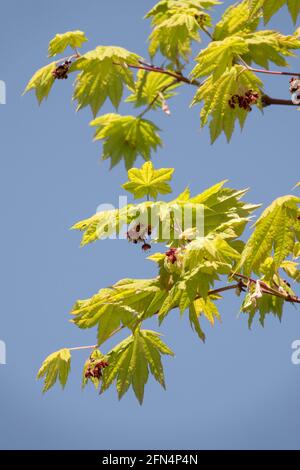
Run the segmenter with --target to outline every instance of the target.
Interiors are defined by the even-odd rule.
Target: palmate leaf
[[[288,64],[284,57],[287,56],[294,56],[293,50],[300,49],[300,40],[295,36],[285,36],[276,31],[269,30],[257,31],[256,33],[245,35],[244,38],[248,47],[248,52],[242,57],[249,65],[253,62],[267,69],[269,68],[269,61],[274,63],[279,66],[288,66]]]
[[[82,329],[98,326],[98,343],[99,345],[107,339],[113,331],[117,329],[121,325],[133,328],[138,315],[144,315],[150,316],[155,313],[154,306],[150,307],[154,298],[160,291],[160,284],[158,279],[124,279],[111,287],[102,289],[96,294],[90,298],[76,302],[71,312],[73,317],[72,322]]]
[[[265,24],[269,22],[272,17],[285,5],[286,5],[294,23],[295,24],[299,15],[300,11],[300,0],[249,0],[249,4],[252,11],[257,11],[262,10]]]
[[[213,73],[214,79],[216,79],[225,72],[227,68],[232,66],[233,61],[239,56],[248,52],[248,47],[244,38],[236,35],[235,36],[231,36],[221,41],[214,41],[210,43],[208,47],[202,50],[195,59],[197,63],[192,72],[192,77],[201,77]]]
[[[174,83],[174,79],[168,75],[160,74],[156,72],[150,72],[142,70],[139,70],[137,74],[137,80],[135,84],[135,88],[131,90],[132,94],[124,101],[134,103],[135,108],[151,104],[152,110],[163,106],[163,101],[175,96],[174,90],[180,86],[180,83]],[[162,90],[166,89],[167,86],[167,90],[160,94]]]
[[[184,0],[180,1],[174,0],[163,0],[147,13],[146,18],[151,18],[152,22],[153,30],[149,38],[150,43],[149,48],[150,56],[154,56],[158,50],[172,62],[177,63],[180,58],[187,60],[190,54],[192,41],[199,41],[200,37],[199,32],[202,26],[210,26],[211,20],[206,10],[220,3],[217,1],[203,1],[196,0],[192,1]]]
[[[272,314],[280,320],[281,320],[283,312],[284,300],[279,297],[268,295],[264,295],[257,299],[254,303],[251,299],[251,295],[252,294],[248,293],[244,300],[240,311],[249,315],[248,324],[250,329],[254,318],[257,313],[259,314],[259,321],[262,327],[264,326],[266,315]]]
[[[241,35],[244,32],[248,33],[253,32],[257,29],[260,19],[261,14],[260,9],[250,4],[251,0],[244,0],[244,1],[230,5],[226,10],[223,15],[221,20],[216,24],[215,29],[213,33],[213,39],[217,41],[223,40],[225,38],[232,35],[237,34]]]
[[[255,224],[255,229],[246,244],[241,256],[241,260],[237,269],[242,269],[245,274],[250,276],[252,272],[260,274],[262,265],[267,258],[273,253],[274,263],[274,273],[280,268],[282,263],[288,256],[293,254],[299,222],[297,218],[299,210],[298,206],[300,202],[300,198],[289,195],[276,199],[262,214]]]
[[[293,56],[292,50],[300,48],[300,40],[295,36],[285,36],[275,31],[259,31],[254,33],[241,33],[224,38],[222,41],[212,41],[207,48],[201,51],[195,59],[197,63],[191,74],[195,79],[213,73],[213,78],[216,79],[221,75],[237,60],[243,59],[249,65],[253,62],[265,68],[269,68],[269,60],[279,66],[287,66],[288,64],[283,56]]]
[[[63,389],[66,384],[70,370],[71,355],[69,349],[62,349],[58,351],[53,353],[46,358],[43,363],[38,373],[37,378],[44,378],[44,385],[43,392],[47,391],[54,385],[58,378]]]
[[[213,326],[215,322],[215,319],[221,320],[218,310],[215,304],[210,297],[204,298],[199,298],[194,301],[190,304],[189,311],[189,317],[192,328],[194,329],[200,339],[205,343],[205,335],[200,325],[199,317],[202,315],[206,317],[206,318],[211,324]]]
[[[86,39],[85,33],[79,30],[74,31],[69,31],[62,34],[58,34],[51,40],[49,44],[48,53],[49,57],[52,57],[63,52],[68,46],[75,50],[82,47],[83,43],[87,42],[87,37]]]
[[[28,83],[25,89],[23,94],[24,94],[31,90],[35,90],[35,93],[39,104],[45,99],[47,98],[53,85],[55,78],[54,80],[53,72],[56,67],[56,63],[52,62],[38,70],[33,76]]]
[[[169,203],[160,201],[154,202],[149,201],[134,205],[130,204],[120,209],[116,209],[108,211],[99,212],[91,217],[78,222],[72,228],[83,232],[81,245],[83,246],[99,239],[105,238],[116,233],[120,233],[123,226],[135,222],[144,222],[147,226],[149,211],[151,215],[150,221],[154,230],[160,224],[165,225],[170,223],[170,214],[174,213],[175,221],[181,226],[182,211],[188,206],[190,210],[194,207],[196,211],[200,205],[204,208],[204,235],[217,231],[223,231],[229,236],[241,236],[250,215],[260,205],[254,205],[248,204],[241,200],[248,190],[237,190],[222,187],[226,181],[222,181],[194,197],[191,198],[188,190],[181,194],[175,199]],[[170,238],[166,239],[162,239],[168,243],[172,241]],[[155,242],[154,238],[151,242]]]
[[[128,68],[128,64],[137,65],[140,58],[139,56],[120,47],[112,46],[98,46],[93,50],[88,52],[75,61],[70,68],[70,72],[77,71],[81,71],[76,80],[75,89],[73,99],[78,102],[77,110],[81,109],[87,106],[90,106],[94,116],[95,116],[108,97],[115,108],[117,108],[122,98],[124,85],[134,88],[133,72]]]
[[[161,139],[158,134],[159,128],[150,121],[139,117],[131,116],[123,116],[111,113],[99,117],[92,121],[90,125],[97,128],[95,133],[94,140],[104,140],[103,146],[102,159],[111,159],[111,169],[123,159],[127,170],[131,168],[139,155],[146,161],[151,158],[151,151],[156,151],[158,147],[162,145]]]
[[[118,395],[120,400],[131,385],[138,400],[142,405],[144,394],[144,387],[148,380],[149,370],[157,381],[165,388],[164,374],[161,359],[161,355],[169,355],[173,356],[174,354],[161,340],[158,333],[148,330],[141,330],[137,329],[131,336],[123,341],[110,352],[107,355],[109,366],[104,370],[101,388],[101,393],[108,389],[111,384],[116,380],[116,384]]]
[[[299,263],[292,261],[286,260],[282,262],[281,267],[284,271],[289,277],[297,282],[300,282],[300,276]]]
[[[159,193],[162,194],[167,194],[172,192],[171,188],[167,181],[170,181],[174,172],[174,168],[163,168],[156,170],[154,168],[152,162],[146,162],[141,169],[133,168],[128,171],[128,175],[129,181],[122,185],[123,188],[133,194],[135,198],[141,198],[145,196],[149,196],[156,199]]]
[[[242,128],[249,112],[241,108],[237,105],[233,110],[228,103],[232,96],[237,95],[242,95],[247,91],[251,90],[260,94],[260,90],[262,86],[261,80],[253,73],[240,65],[235,65],[229,69],[215,81],[211,75],[199,88],[193,100],[192,105],[203,101],[204,104],[200,114],[201,120],[201,128],[206,125],[211,116],[210,127],[211,142],[213,143],[222,132],[224,132],[229,142],[234,129],[235,121],[238,120]],[[261,105],[258,100],[257,105]]]
[[[175,262],[170,260],[167,256],[155,254],[149,258],[158,263],[160,267],[160,281],[162,285],[170,286],[171,280],[171,288],[169,287],[168,295],[164,298],[158,313],[160,323],[164,320],[168,313],[174,308],[179,307],[182,314],[187,308],[193,309],[190,312],[190,319],[194,317],[195,311],[198,318],[201,313],[214,325],[214,317],[219,318],[218,311],[212,300],[218,298],[215,296],[210,297],[210,291],[213,287],[216,281],[219,281],[221,276],[226,275],[230,275],[240,257],[240,253],[231,245],[233,238],[229,239],[226,234],[213,233],[205,237],[201,237],[189,242],[185,248],[181,248],[176,251],[176,257]],[[169,273],[169,282],[166,281]]]

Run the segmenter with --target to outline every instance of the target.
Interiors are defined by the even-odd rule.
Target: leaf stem
[[[57,64],[72,60],[72,59],[76,59],[80,57],[81,56],[79,52],[77,50],[76,53],[73,54],[65,57],[63,58],[61,58],[54,62]]]

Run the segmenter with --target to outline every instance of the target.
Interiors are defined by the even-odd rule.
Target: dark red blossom
[[[177,261],[177,251],[179,251],[175,248],[170,248],[166,253],[166,257],[169,259],[167,260],[173,264]]]
[[[56,67],[54,71],[53,69],[52,75],[54,76],[54,78],[59,80],[68,78],[68,74],[70,67],[71,63],[72,62],[67,60],[62,64]]]
[[[88,367],[85,372],[85,378],[89,379],[90,378],[95,378],[99,379],[102,377],[102,373],[103,369],[109,365],[108,362],[101,360],[103,361],[94,362],[96,361],[91,361],[90,365]]]

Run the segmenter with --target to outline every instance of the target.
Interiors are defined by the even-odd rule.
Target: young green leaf
[[[248,47],[244,38],[236,35],[237,36],[231,36],[221,41],[214,41],[212,42],[196,56],[195,60],[197,64],[192,72],[192,77],[201,77],[213,73],[214,79],[216,79],[225,72],[227,68],[232,66],[232,64],[238,56],[248,53]]]
[[[143,70],[139,70],[137,74],[137,80],[135,84],[135,88],[131,90],[132,94],[124,101],[134,103],[135,108],[136,107],[146,106],[151,104],[152,109],[156,109],[163,106],[163,100],[167,100],[175,96],[174,90],[180,86],[180,83],[174,83],[174,79],[170,76],[154,72],[150,72]]]
[[[52,57],[63,52],[68,46],[75,50],[75,51],[82,46],[84,42],[88,42],[84,32],[78,30],[76,31],[69,31],[62,34],[58,34],[51,40],[49,44],[48,53],[49,57]]]
[[[122,185],[124,189],[132,193],[136,199],[146,196],[156,199],[159,194],[167,194],[172,192],[170,185],[166,182],[171,180],[174,170],[173,168],[168,168],[154,169],[152,162],[146,162],[140,169],[136,168],[133,168],[128,171],[128,175],[129,181]]]
[[[255,229],[246,244],[241,256],[241,260],[236,270],[242,268],[245,275],[251,275],[252,271],[258,274],[261,272],[261,267],[265,260],[273,253],[274,261],[274,273],[278,270],[286,257],[293,253],[294,247],[296,240],[296,225],[299,223],[297,219],[298,209],[300,198],[293,196],[284,196],[277,199],[268,207],[265,210],[255,224]]]
[[[238,120],[242,128],[251,107],[244,105],[240,101],[236,102],[232,100],[239,96],[245,101],[247,97],[246,93],[250,93],[253,97],[257,96],[251,104],[255,104],[260,105],[259,101],[260,91],[262,83],[258,77],[253,73],[240,65],[235,65],[228,70],[216,80],[211,76],[199,88],[193,100],[192,105],[197,103],[203,101],[204,105],[200,113],[201,121],[201,128],[206,125],[211,116],[210,127],[211,142],[213,143],[223,130],[229,142],[234,129],[235,121]]]
[[[122,98],[124,85],[134,88],[133,72],[128,68],[128,64],[137,65],[140,58],[139,56],[120,47],[110,46],[97,46],[94,50],[90,51],[83,55],[72,64],[70,71],[78,71],[82,72],[77,76],[73,98],[78,104],[77,111],[89,105],[95,117],[107,98],[109,98],[114,107],[117,109]]]
[[[267,69],[269,68],[269,61],[279,66],[285,67],[289,65],[285,59],[285,57],[296,55],[292,51],[300,48],[300,39],[295,35],[284,35],[276,31],[270,30],[264,30],[262,31],[258,31],[252,34],[248,34],[244,36],[246,42],[248,47],[248,53],[244,54],[243,58],[249,65],[253,62]]]
[[[63,389],[66,384],[70,370],[71,355],[69,349],[62,349],[58,351],[53,353],[46,358],[43,363],[38,373],[37,378],[41,378],[44,377],[44,385],[43,392],[47,391],[54,385],[58,378]]]
[[[256,30],[258,26],[260,19],[261,14],[260,11],[260,7],[255,6],[251,4],[251,0],[244,0],[244,1],[230,5],[226,10],[222,16],[222,18],[217,24],[214,31],[213,36],[213,40],[219,41],[224,39],[229,36],[236,34],[240,35],[244,32],[248,33]]]
[[[268,295],[263,295],[259,298],[255,298],[251,292],[246,295],[241,308],[241,312],[249,314],[248,325],[250,329],[252,324],[256,313],[259,313],[259,320],[260,324],[264,327],[265,319],[267,314],[272,314],[280,320],[281,320],[283,311],[284,300],[280,297]]]
[[[269,22],[272,17],[283,7],[281,6],[287,5],[289,11],[291,16],[294,23],[296,23],[298,16],[300,12],[300,0],[261,0],[262,7],[264,19],[265,24]]]
[[[116,329],[122,326],[126,326],[133,329],[138,315],[143,316],[146,314],[151,317],[150,307],[156,294],[160,292],[160,285],[158,279],[138,279],[134,280],[126,279],[121,281],[109,288],[100,289],[98,293],[87,299],[77,301],[74,306],[71,312],[73,316],[72,322],[82,329],[98,326],[98,345],[102,344]],[[154,310],[151,314],[155,314]]]
[[[98,212],[92,216],[75,224],[72,228],[83,232],[81,245],[83,246],[116,233],[118,234],[124,225],[135,222],[148,224],[149,220],[149,211],[151,218],[150,220],[153,231],[161,226],[172,226],[171,215],[173,214],[173,224],[182,226],[182,215],[185,208],[189,210],[190,214],[193,210],[204,210],[204,236],[212,232],[225,232],[228,238],[234,238],[241,235],[252,212],[260,206],[248,204],[241,200],[248,190],[237,190],[229,188],[223,188],[225,181],[222,181],[194,197],[190,199],[190,191],[187,189],[171,202],[156,202],[148,201],[137,204],[131,204],[118,209],[107,211]],[[165,235],[162,240],[168,243],[172,242],[171,229],[168,238]],[[152,242],[161,241],[153,238]]]
[[[137,329],[132,336],[123,341],[117,346],[107,355],[108,359],[109,365],[104,371],[101,389],[102,394],[116,379],[116,384],[118,395],[120,400],[131,385],[140,404],[142,404],[144,395],[144,388],[149,376],[149,370],[160,384],[165,387],[164,375],[161,360],[161,354],[175,355],[160,339],[158,333],[151,331]]]
[[[116,114],[107,114],[97,118],[89,124],[97,128],[95,133],[94,140],[104,140],[103,146],[102,159],[111,159],[111,168],[119,163],[123,158],[127,171],[131,168],[139,155],[145,160],[150,160],[151,156],[151,151],[156,151],[158,147],[162,145],[161,139],[158,134],[159,128],[148,120],[133,116],[123,116]]]
[[[56,63],[52,62],[38,70],[33,76],[28,83],[25,89],[23,94],[24,94],[31,90],[35,90],[35,92],[39,105],[45,99],[47,98],[49,94],[55,79],[53,73],[56,67]]]
[[[193,302],[190,306],[189,311],[189,316],[191,327],[194,329],[201,341],[205,342],[205,335],[201,328],[199,320],[194,303]]]
[[[220,3],[217,1],[204,1],[196,0],[192,1],[184,0],[180,1],[170,0],[163,0],[156,5],[146,16],[146,18],[151,18],[152,22],[153,30],[149,38],[150,43],[149,48],[150,56],[154,56],[158,50],[172,62],[178,64],[180,58],[187,60],[191,52],[191,43],[194,41],[200,41],[199,31],[204,27],[210,26],[211,20],[206,10]]]
[[[221,75],[239,59],[243,60],[249,65],[253,62],[267,69],[270,61],[279,66],[287,66],[288,64],[283,56],[293,56],[293,50],[300,48],[300,40],[295,36],[286,36],[271,30],[269,31],[260,31],[253,33],[240,33],[225,38],[221,41],[214,41],[209,44],[207,48],[203,49],[195,59],[197,63],[192,72],[192,76],[198,78],[212,73],[215,80]]]

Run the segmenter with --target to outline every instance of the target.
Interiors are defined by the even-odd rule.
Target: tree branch
[[[174,78],[179,82],[187,83],[187,84],[199,87],[202,83],[197,80],[193,79],[190,79],[179,72],[177,72],[171,71],[162,67],[155,66],[141,61],[140,60],[139,65],[135,64],[127,64],[128,66],[129,67],[134,69],[143,70],[150,72],[154,72],[164,74],[170,76]],[[115,65],[120,65],[122,64],[115,63]]]
[[[261,99],[263,107],[267,107],[271,105],[275,105],[292,106],[300,106],[295,104],[290,100],[273,98],[267,95],[263,95]]]
[[[266,294],[276,296],[281,298],[287,302],[294,303],[300,303],[300,297],[291,295],[289,293],[280,291],[275,289],[271,287],[263,281],[259,280],[256,280],[252,278],[239,273],[233,273],[231,277],[241,279],[243,280],[248,282],[247,283],[255,284],[259,282],[262,292]]]
[[[145,63],[140,61],[140,65],[128,64],[128,67],[136,69],[165,74],[175,78],[177,82],[182,82],[194,86],[199,87],[204,83],[194,79],[190,79],[180,73],[174,72],[164,68]],[[266,94],[261,97],[263,107],[267,107],[271,105],[297,106],[290,100],[274,98],[271,97]],[[300,73],[270,71],[262,69],[257,69],[247,66],[246,68],[251,71],[255,73],[264,73],[274,75],[286,75],[291,76],[296,75],[300,77]],[[114,65],[120,65],[119,63]]]
[[[296,72],[278,71],[268,70],[264,69],[254,68],[250,66],[247,66],[248,70],[249,70],[255,73],[260,73],[272,75],[291,76],[296,76],[300,77],[300,72]]]

